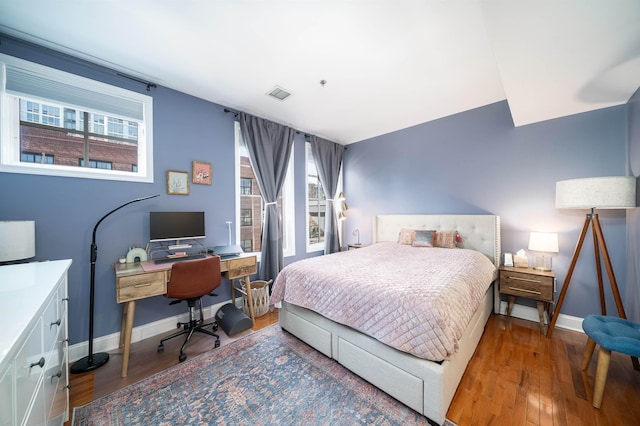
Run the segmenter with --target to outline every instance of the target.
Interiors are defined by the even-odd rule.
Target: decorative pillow
[[[434,240],[434,247],[449,248],[457,248],[457,242],[461,242],[461,239],[458,234],[457,230],[438,230],[435,235]]]
[[[433,238],[437,231],[429,230],[416,230],[412,245],[414,247],[433,247]]]
[[[402,228],[399,233],[399,237],[398,242],[400,244],[411,245],[413,242],[414,238],[415,230],[404,228]]]

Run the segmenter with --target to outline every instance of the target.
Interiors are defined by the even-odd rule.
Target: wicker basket
[[[267,281],[257,280],[255,281],[251,281],[251,287],[254,317],[259,317],[267,313],[269,308],[269,286],[273,280]],[[245,314],[249,315],[248,299],[245,294],[243,297],[243,310]],[[246,287],[244,281],[242,281],[242,288],[246,293]]]

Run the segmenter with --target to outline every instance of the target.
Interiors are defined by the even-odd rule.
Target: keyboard
[[[154,264],[158,264],[174,262],[183,261],[187,260],[202,259],[206,257],[206,255],[204,254],[192,254],[194,255],[190,255],[179,257],[169,257],[157,259],[153,260]]]

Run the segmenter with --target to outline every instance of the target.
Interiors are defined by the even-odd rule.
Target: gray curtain
[[[240,122],[242,137],[246,144],[250,159],[265,205],[265,215],[262,236],[262,251],[259,274],[259,279],[266,280],[275,279],[283,266],[283,241],[282,218],[277,205],[277,200],[285,180],[288,163],[292,148],[295,131],[288,127],[266,120],[242,113],[240,113]]]
[[[312,151],[318,172],[318,175],[326,196],[327,202],[325,208],[325,243],[324,254],[334,253],[340,250],[338,223],[333,202],[336,195],[338,180],[344,152],[344,146],[320,138],[316,136],[310,136],[309,140],[311,144]]]

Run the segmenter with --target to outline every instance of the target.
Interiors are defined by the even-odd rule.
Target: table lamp
[[[0,263],[6,263],[31,258],[35,256],[35,221],[0,221]]]
[[[534,269],[542,271],[551,271],[551,253],[558,253],[559,249],[558,244],[558,234],[549,232],[531,232],[530,235],[528,250],[537,252],[534,256]]]

